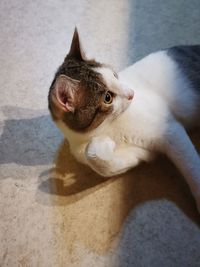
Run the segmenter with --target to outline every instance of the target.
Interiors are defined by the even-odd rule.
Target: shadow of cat
[[[161,156],[155,161],[149,164],[143,164],[124,174],[108,179],[102,178],[87,167],[77,162],[70,153],[68,143],[64,140],[60,146],[54,162],[55,166],[48,174],[48,171],[42,173],[39,179],[39,189],[36,194],[36,198],[41,204],[56,207],[54,219],[58,225],[63,225],[62,238],[58,238],[58,242],[69,244],[81,241],[85,246],[99,254],[103,254],[110,249],[130,212],[140,205],[154,201],[154,208],[157,200],[159,206],[160,200],[165,200],[169,201],[183,211],[186,216],[196,224],[200,226],[200,217],[197,211],[195,202],[186,183],[174,166],[165,157]],[[197,142],[199,132],[194,137]],[[70,229],[70,232],[66,229]]]
[[[1,109],[5,118],[8,118],[4,121],[3,132],[0,138],[0,149],[1,153],[0,160],[0,164],[13,163],[29,166],[42,165],[50,164],[54,157],[55,152],[61,140],[61,135],[60,133],[53,123],[49,115],[43,115],[48,112],[40,109],[39,111],[30,109],[20,108],[9,106],[5,106],[1,108]]]
[[[55,160],[55,167],[50,172],[50,177],[46,179],[46,173],[41,174],[39,190],[54,196],[54,200],[52,203],[55,205],[65,205],[73,203],[93,193],[103,187],[110,185],[116,190],[116,197],[120,198],[122,207],[119,207],[123,217],[126,217],[131,210],[138,205],[145,202],[158,199],[166,199],[173,202],[189,217],[200,226],[200,218],[196,208],[195,202],[185,181],[173,164],[164,156],[159,156],[157,160],[151,163],[146,164],[142,164],[126,173],[118,176],[107,179],[102,177],[95,173],[89,168],[77,162],[70,153],[67,141],[63,141],[57,153]],[[199,145],[199,131],[195,131],[192,135],[193,142]]]
[[[97,190],[104,185],[111,183],[115,178],[108,179],[104,178],[99,175],[95,173],[88,167],[82,164],[77,162],[71,154],[69,150],[68,142],[65,139],[61,144],[58,150],[57,155],[55,159],[55,167],[50,172],[50,177],[46,179],[45,178],[48,172],[42,173],[40,177],[41,181],[39,188],[43,192],[51,194],[51,195],[63,197],[64,198],[58,198],[54,201],[56,205],[64,205],[72,203]]]

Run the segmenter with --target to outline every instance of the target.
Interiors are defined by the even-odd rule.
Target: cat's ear
[[[66,112],[74,112],[75,106],[75,95],[79,87],[80,82],[77,80],[76,80],[64,75],[60,75],[57,79],[55,83],[55,89],[56,103],[57,107]]]
[[[75,28],[74,33],[71,44],[70,50],[66,58],[74,58],[78,60],[85,60],[86,58],[85,59],[85,54],[82,47],[80,40],[78,31],[76,27]]]

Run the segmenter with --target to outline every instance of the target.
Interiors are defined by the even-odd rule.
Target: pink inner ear
[[[66,82],[64,81],[60,81],[59,80],[58,85],[56,89],[56,97],[60,105],[60,108],[66,112],[71,112],[69,111],[73,112],[74,110],[74,109],[69,103],[69,94],[68,94],[66,86],[67,86]]]

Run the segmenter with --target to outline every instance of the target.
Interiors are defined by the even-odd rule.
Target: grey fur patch
[[[200,94],[200,45],[189,45],[187,46],[178,46],[170,48],[167,50],[167,54],[177,63],[178,67],[185,76],[189,81],[193,88],[197,90]]]

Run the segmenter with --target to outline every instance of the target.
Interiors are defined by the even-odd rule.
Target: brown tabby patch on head
[[[107,90],[102,78],[101,74],[95,71],[95,68],[105,66],[93,60],[88,60],[85,56],[80,40],[77,28],[75,28],[74,34],[72,40],[70,50],[63,63],[60,67],[57,72],[50,88],[49,97],[49,108],[51,112],[52,116],[55,121],[61,120],[70,128],[76,131],[88,131],[92,129],[97,127],[105,118],[108,113],[112,112],[112,105],[103,105],[103,96]],[[56,99],[56,95],[57,91],[55,90],[57,79],[62,75],[63,75],[74,80],[79,81],[76,85],[77,88],[71,91],[72,95],[73,93],[73,112],[62,108]],[[65,101],[70,100],[70,97],[64,95]],[[63,104],[72,104],[68,102]]]
[[[64,62],[60,67],[57,72],[50,88],[49,99],[49,108],[51,112],[53,119],[56,120],[60,119],[70,128],[74,130],[83,132],[91,130],[97,127],[105,118],[112,110],[112,106],[107,106],[109,107],[102,106],[102,98],[107,89],[102,79],[101,74],[95,71],[95,67],[102,67],[103,65],[93,60],[78,60],[67,56]],[[75,102],[74,104],[75,108],[74,112],[62,112],[60,117],[58,116],[59,110],[54,104],[51,97],[51,93],[53,92],[56,79],[61,75],[65,75],[73,79],[80,81],[80,85],[78,89],[75,94]]]

